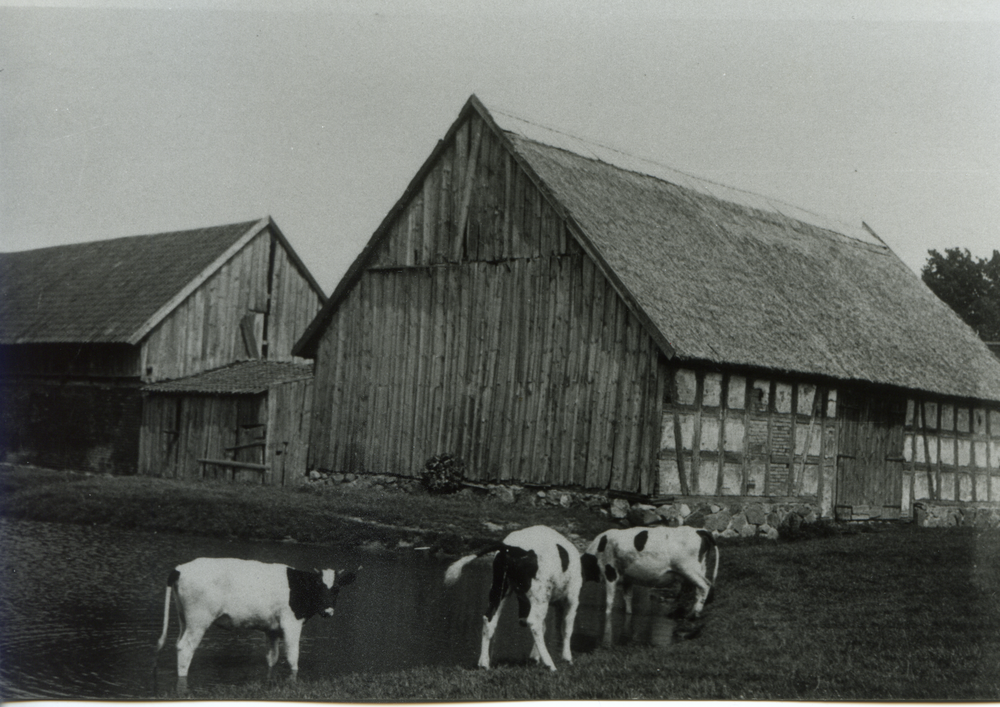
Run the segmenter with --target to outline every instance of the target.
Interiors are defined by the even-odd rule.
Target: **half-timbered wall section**
[[[269,229],[264,229],[184,300],[150,334],[142,344],[141,361],[144,382],[150,382],[187,376],[244,359],[292,360],[290,353],[292,347],[322,303],[319,295],[295,265]]]
[[[1000,407],[930,397],[918,398],[912,397],[906,403],[905,434],[903,450],[903,503],[907,510],[913,501],[1000,502]]]
[[[616,291],[572,237],[565,222],[480,117],[473,114],[443,148],[409,201],[389,224],[376,254],[339,304],[321,338],[316,355],[316,395],[310,465],[324,469],[417,474],[431,455],[450,452],[465,458],[472,479],[507,480],[651,492],[656,476],[655,442],[659,437],[661,386],[658,349]]]
[[[658,493],[688,497],[699,496],[795,497],[812,499],[828,512],[833,503],[833,488],[837,451],[837,389],[815,384],[762,376],[681,368],[671,371],[671,383],[665,387],[659,458]]]

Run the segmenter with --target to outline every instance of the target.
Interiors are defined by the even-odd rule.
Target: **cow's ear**
[[[343,586],[348,585],[354,582],[356,578],[355,572],[344,572],[342,573],[338,573],[336,579],[336,584],[339,586]]]

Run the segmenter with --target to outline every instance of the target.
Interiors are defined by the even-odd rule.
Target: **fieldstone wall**
[[[459,494],[486,494],[500,503],[569,508],[585,508],[630,526],[665,524],[669,526],[685,525],[706,529],[723,538],[762,536],[777,540],[780,528],[795,533],[803,525],[816,522],[821,516],[819,505],[804,502],[769,502],[756,499],[718,499],[714,501],[678,501],[657,506],[618,498],[609,498],[606,494],[563,489],[543,489],[512,485],[468,484]],[[386,475],[362,475],[314,470],[309,473],[309,481],[317,486],[364,487],[409,493],[425,493],[419,479]]]
[[[913,504],[914,523],[920,527],[954,527],[961,526],[981,528],[995,528],[1000,527],[1000,504],[994,503],[986,503],[974,505],[939,504],[929,501],[918,501]]]
[[[794,533],[804,524],[814,523],[821,517],[818,505],[806,503],[785,503],[720,499],[715,502],[688,502],[678,501],[656,507],[641,503],[630,504],[622,498],[611,501],[610,512],[612,518],[622,518],[632,525],[648,525],[662,523],[672,526],[686,525],[711,531],[715,535],[726,538],[763,536],[769,539],[778,539],[779,528],[788,528]]]

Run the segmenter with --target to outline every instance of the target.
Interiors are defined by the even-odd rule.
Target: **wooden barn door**
[[[887,396],[844,391],[839,402],[839,432],[836,504],[837,517],[848,519],[883,518],[898,518],[902,499],[903,442],[903,426],[905,415],[905,400]]]

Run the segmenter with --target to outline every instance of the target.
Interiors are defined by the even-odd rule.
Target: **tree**
[[[928,251],[929,257],[921,272],[922,279],[934,293],[954,310],[985,341],[1000,341],[1000,251],[994,250],[990,259],[974,258],[967,249],[946,249],[944,257],[936,250]]]

